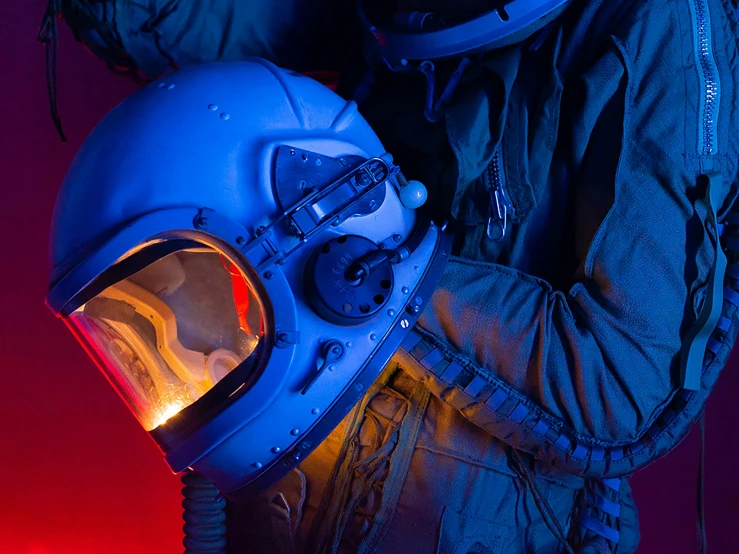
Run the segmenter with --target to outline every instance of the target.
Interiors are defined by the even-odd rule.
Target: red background
[[[158,451],[65,328],[43,306],[47,283],[47,234],[56,191],[75,152],[97,121],[136,86],[111,72],[74,42],[68,30],[61,24],[58,69],[59,105],[69,143],[60,144],[49,117],[45,77],[44,50],[34,39],[46,3],[41,0],[0,0],[0,214],[0,235],[3,239],[0,263],[0,476],[0,553],[15,554],[140,554],[181,552],[179,481],[167,468]],[[695,431],[674,453],[633,478],[642,524],[642,553],[688,553],[697,552],[695,510],[698,443]],[[734,356],[707,408],[707,504],[709,543],[713,553],[737,552],[735,521],[739,513],[739,485],[733,463],[739,451],[739,406],[735,392],[739,385],[738,358]]]

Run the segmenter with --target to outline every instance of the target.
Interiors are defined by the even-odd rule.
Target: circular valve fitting
[[[308,261],[305,274],[305,280],[307,295],[313,307],[320,316],[329,322],[342,325],[355,325],[365,322],[377,314],[387,303],[393,291],[394,281],[393,269],[389,260],[374,264],[371,272],[358,279],[354,279],[350,270],[365,257],[381,250],[372,240],[356,235],[344,235],[325,243]]]

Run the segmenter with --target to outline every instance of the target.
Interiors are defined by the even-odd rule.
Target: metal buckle
[[[397,169],[380,158],[371,158],[324,188],[310,194],[296,203],[268,225],[257,229],[256,237],[242,248],[245,255],[261,244],[268,249],[270,256],[256,267],[260,272],[271,265],[282,261],[330,225],[338,225],[353,213],[352,208],[365,197],[387,181]],[[291,237],[298,240],[291,246],[279,244],[284,241],[290,241]],[[282,232],[277,231],[283,225]]]

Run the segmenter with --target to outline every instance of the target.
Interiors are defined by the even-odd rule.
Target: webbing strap
[[[706,289],[706,296],[696,322],[686,335],[681,352],[681,383],[684,388],[690,390],[698,390],[700,386],[700,379],[702,372],[703,361],[709,339],[715,328],[721,314],[723,298],[723,283],[727,264],[727,260],[719,242],[717,242],[714,262],[710,272]],[[721,200],[719,196],[723,188],[722,176],[717,173],[710,173],[706,175],[708,182],[705,199],[708,207],[708,217],[712,225],[717,228],[717,218],[716,214],[720,206]]]
[[[580,516],[579,521],[582,526],[592,532],[610,541],[618,543],[620,536],[620,531],[616,528],[619,524],[618,518],[620,517],[621,507],[618,501],[620,487],[622,482],[621,478],[601,479],[600,484],[607,490],[592,490],[588,496],[589,509]],[[616,497],[616,501],[610,500],[608,496]]]
[[[718,322],[717,327],[724,332],[728,332],[730,329],[731,325],[731,321],[730,319],[725,317],[721,317]]]
[[[620,504],[607,499],[601,495],[597,495],[594,503],[598,508],[611,515],[615,517],[619,517],[620,513]]]
[[[591,516],[584,515],[581,520],[582,525],[589,530],[615,543],[618,543],[620,535],[619,531],[602,523]]]
[[[606,486],[616,492],[620,491],[621,479],[619,478],[607,478],[600,481]]]

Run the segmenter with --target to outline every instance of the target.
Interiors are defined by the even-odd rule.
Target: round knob
[[[412,209],[416,209],[422,206],[426,201],[428,197],[428,193],[426,187],[420,181],[414,180],[409,180],[406,186],[405,186],[400,189],[400,199],[402,204],[407,208]]]

